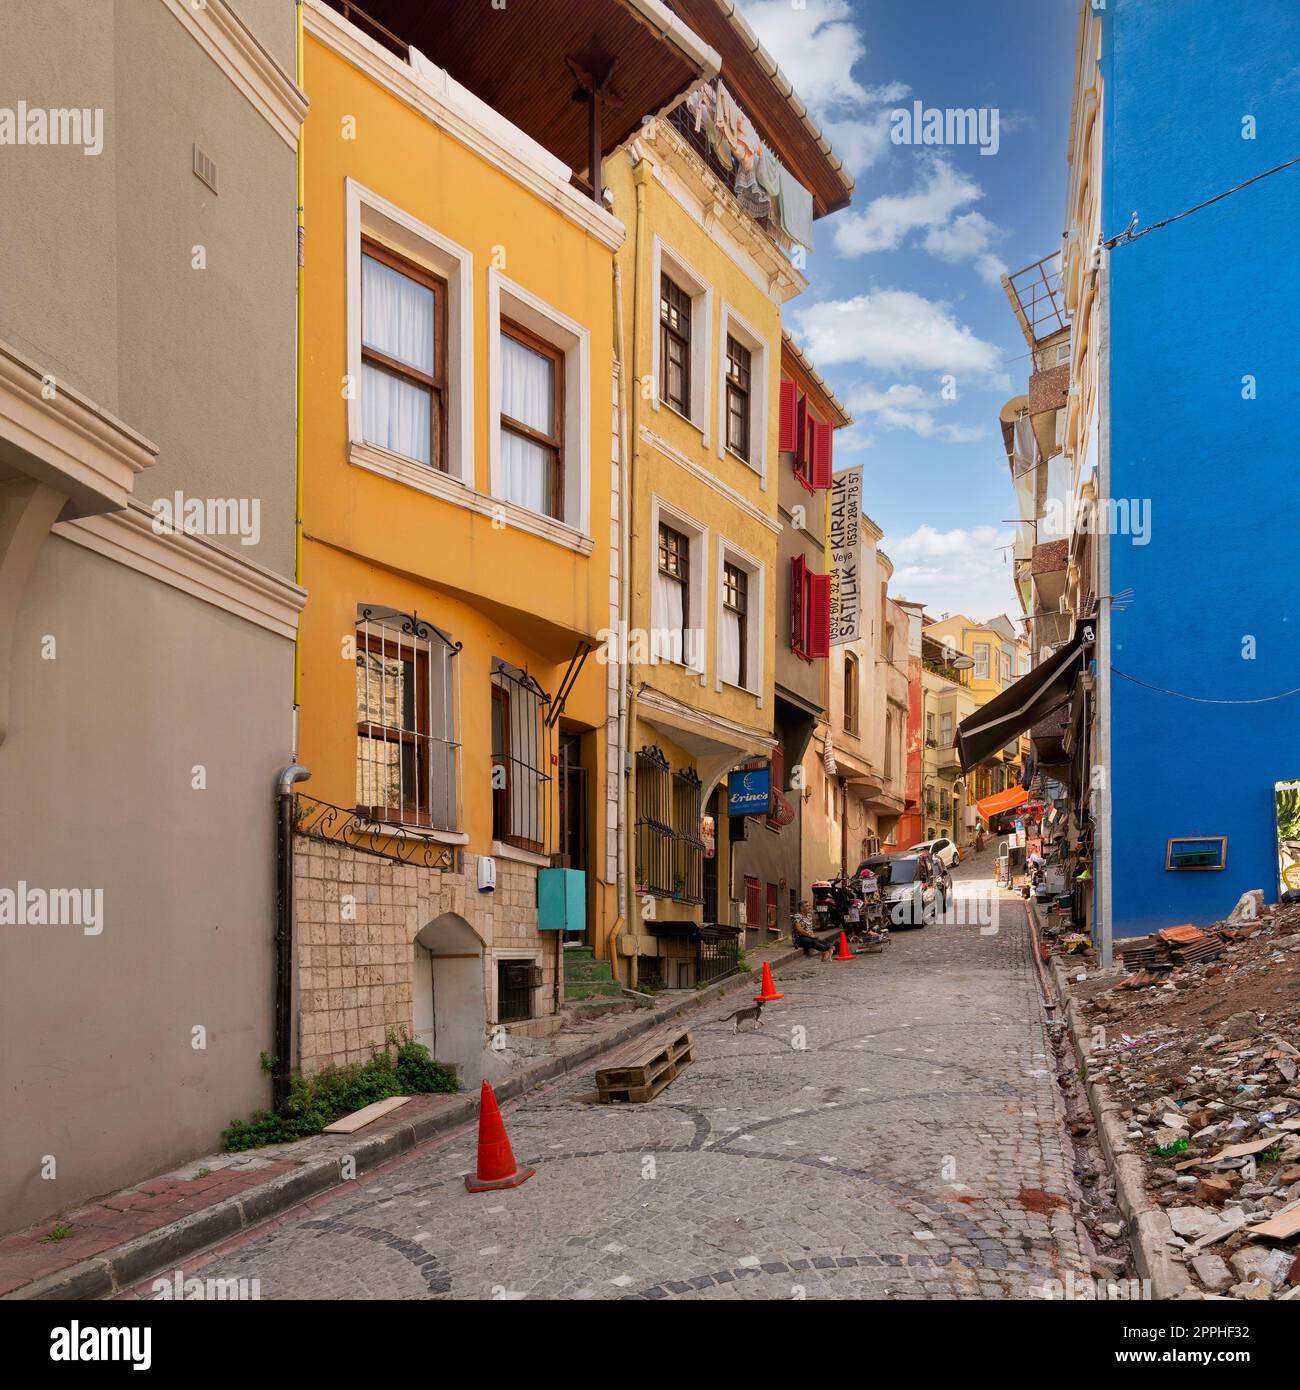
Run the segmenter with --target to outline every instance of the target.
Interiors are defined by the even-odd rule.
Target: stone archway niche
[[[486,1033],[486,1008],[483,967],[483,942],[464,918],[448,911],[425,925],[415,938],[414,953],[412,1016],[414,1037],[428,1047],[435,1060],[455,1066],[466,1089],[477,1085],[482,1081]]]

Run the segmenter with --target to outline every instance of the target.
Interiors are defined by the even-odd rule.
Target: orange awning
[[[1028,792],[1023,786],[1017,786],[985,798],[975,803],[975,809],[978,815],[987,822],[993,817],[1023,804],[1029,800]]]

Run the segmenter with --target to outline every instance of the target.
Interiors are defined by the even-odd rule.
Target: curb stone
[[[6,1293],[0,1301],[91,1300],[110,1298],[160,1270],[174,1268],[176,1262],[260,1224],[344,1182],[336,1157],[317,1157],[292,1172],[277,1175],[265,1183]],[[514,1099],[569,1072],[580,1070],[593,1059],[753,982],[753,969],[710,985],[650,1017],[639,1009],[632,1022],[564,1054],[539,1060],[493,1087],[499,1101]],[[355,1143],[349,1151],[359,1175],[475,1119],[478,1106],[477,1095],[466,1095],[443,1110]],[[799,952],[791,946],[785,953],[766,957],[775,974],[799,958]]]
[[[1049,963],[1055,991],[1062,1004],[1060,1010],[1096,1123],[1099,1141],[1116,1189],[1117,1204],[1125,1220],[1129,1245],[1139,1277],[1150,1281],[1152,1300],[1176,1300],[1189,1290],[1188,1274],[1169,1254],[1168,1243],[1174,1236],[1165,1210],[1151,1201],[1146,1189],[1144,1164],[1129,1142],[1126,1127],[1106,1085],[1092,1076],[1089,1064],[1093,1050],[1076,1001],[1070,995],[1066,969],[1059,956],[1052,956]],[[1036,938],[1040,939],[1041,923],[1038,906],[1031,897],[1028,904],[1034,922]]]

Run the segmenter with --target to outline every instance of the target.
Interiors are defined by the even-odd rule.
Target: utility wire
[[[1236,706],[1259,705],[1285,699],[1300,693],[1299,687],[1274,695],[1249,699],[1241,699],[1229,700],[1200,697],[1171,690],[1150,684],[1116,668],[1112,665],[1110,669],[1112,674],[1123,678],[1135,684],[1156,692],[1192,702],[1215,705]]]
[[[1183,218],[1218,202],[1258,181],[1299,163],[1300,156],[1296,156],[1184,211],[1136,231],[1131,230],[1133,223],[1122,232],[1103,243],[1106,249],[1113,249],[1119,245],[1126,245],[1154,231],[1165,227]]]

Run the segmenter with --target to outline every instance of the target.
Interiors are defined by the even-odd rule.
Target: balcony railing
[[[683,103],[669,113],[667,120],[677,134],[681,136],[708,169],[736,200],[743,210],[784,253],[789,253],[791,242],[782,225],[777,203],[757,183],[741,181],[739,164],[733,159],[729,165],[719,155],[703,127],[697,130],[695,118]]]

